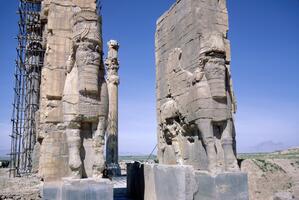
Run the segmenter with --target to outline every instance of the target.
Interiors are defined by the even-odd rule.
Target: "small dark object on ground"
[[[0,168],[8,168],[9,167],[9,163],[11,163],[7,160],[0,160]]]

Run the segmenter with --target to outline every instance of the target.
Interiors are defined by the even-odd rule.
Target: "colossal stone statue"
[[[225,4],[221,1],[216,5],[201,3],[189,0],[181,1],[159,20],[156,36],[157,82],[159,133],[159,148],[158,152],[159,160],[162,164],[168,164],[193,165],[195,169],[208,170],[212,172],[231,171],[239,171],[236,158],[235,149],[235,136],[233,118],[232,114],[235,113],[236,103],[232,87],[231,75],[229,65],[229,42],[226,36],[227,29],[225,12],[203,11],[206,15],[198,15],[198,12],[189,9],[191,4],[200,8],[216,7],[220,11],[226,11]],[[179,20],[182,16],[172,11],[181,7],[184,7],[186,13],[190,12],[191,17],[185,19]],[[191,23],[187,31],[182,29],[184,20],[189,20]],[[202,24],[206,18],[214,19],[216,15],[215,24]],[[218,26],[216,22],[221,19],[225,22],[222,26]],[[174,17],[178,21],[177,24],[171,24]],[[198,16],[197,20],[193,20]]]
[[[105,77],[105,70],[103,60],[102,33],[101,17],[99,13],[99,1],[93,0],[43,0],[41,14],[44,25],[43,40],[46,51],[41,81],[41,102],[38,119],[38,144],[36,150],[40,145],[39,174],[44,180],[42,191],[44,199],[113,199],[113,183],[108,179],[102,178],[105,165],[104,151],[105,145],[105,135],[107,124],[109,104],[109,98],[107,85]]]
[[[112,60],[107,68],[110,93],[108,93],[108,86],[106,82],[106,72],[103,60],[102,33],[102,21],[99,8],[99,1],[93,0],[42,0],[41,5],[41,18],[43,26],[43,47],[45,51],[44,63],[41,74],[40,97],[40,108],[36,116],[37,128],[37,141],[35,149],[36,155],[34,168],[45,181],[59,181],[63,177],[83,178],[100,177],[105,166],[104,152],[105,144],[105,134],[108,123],[108,116],[110,112],[111,125],[109,131],[113,134],[117,133],[117,90],[118,80],[114,79],[117,74],[118,64],[117,58],[118,44],[112,41],[107,60]],[[117,159],[117,150],[112,157]],[[114,144],[110,144],[111,148],[117,149]],[[109,107],[109,96],[112,100]]]
[[[94,177],[101,177],[105,162],[103,153],[104,153],[105,136],[106,124],[108,112],[108,96],[107,85],[104,76],[104,70],[102,60],[102,46],[101,35],[98,16],[96,12],[92,10],[82,10],[73,15],[73,30],[72,49],[67,66],[67,75],[64,88],[63,99],[64,122],[66,127],[66,135],[69,153],[69,165],[72,172],[72,177],[77,178],[81,178],[84,158],[82,146],[83,140],[90,137],[92,138],[92,153],[95,155],[91,158],[92,168],[92,173]]]
[[[128,165],[128,191],[133,196],[142,197],[146,200],[170,200],[174,199],[187,200],[230,200],[234,199],[243,200],[248,200],[248,186],[247,175],[240,172],[236,157],[236,147],[233,115],[236,107],[236,102],[233,91],[230,68],[230,44],[227,36],[228,28],[228,16],[226,6],[226,0],[176,0],[173,6],[158,19],[157,24],[155,43],[156,71],[156,85],[158,133],[158,164]]]

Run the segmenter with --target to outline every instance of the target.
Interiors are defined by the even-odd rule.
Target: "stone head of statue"
[[[72,23],[73,41],[78,43],[81,42],[86,42],[101,43],[100,18],[96,12],[97,11],[86,9],[82,9],[74,14],[72,18]]]
[[[223,33],[217,32],[213,31],[215,32],[209,33],[204,33],[200,34],[200,41],[199,54],[202,55],[207,55],[212,53],[212,52],[225,55],[225,48],[224,37]]]

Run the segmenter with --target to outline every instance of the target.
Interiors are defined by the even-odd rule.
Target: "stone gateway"
[[[156,84],[158,131],[158,158],[159,164],[145,164],[141,166],[134,164],[128,164],[128,191],[132,197],[142,197],[146,200],[165,200],[169,199],[184,200],[248,200],[248,187],[247,174],[241,173],[237,161],[234,121],[233,116],[237,107],[233,89],[230,65],[230,43],[228,39],[228,15],[225,0],[177,0],[171,8],[157,20],[157,25],[155,42],[156,68]]]
[[[238,171],[235,148],[235,133],[232,113],[236,112],[236,102],[232,85],[230,65],[230,48],[227,36],[228,26],[228,21],[225,1],[208,1],[182,0],[176,2],[174,6],[157,21],[156,42],[157,98],[157,113],[159,125],[159,131],[158,136],[159,140],[158,157],[161,164],[169,164],[190,165],[199,170],[207,170],[211,172]]]

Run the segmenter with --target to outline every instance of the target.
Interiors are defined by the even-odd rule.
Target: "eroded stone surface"
[[[62,102],[63,100],[64,124],[66,129],[65,132],[67,140],[69,153],[69,165],[72,172],[72,176],[77,178],[94,176],[99,177],[104,169],[104,154],[105,135],[108,111],[108,94],[106,82],[104,76],[104,71],[102,57],[102,43],[100,26],[101,26],[96,10],[88,9],[82,9],[78,12],[75,12],[72,19],[72,43],[71,52],[67,64],[67,73]],[[83,145],[85,141],[88,145]]]
[[[97,12],[97,1],[93,0],[43,0],[42,5],[41,18],[44,24],[43,39],[43,46],[46,50],[43,69],[42,70],[40,98],[40,109],[38,113],[37,139],[38,145],[36,145],[36,162],[39,166],[39,174],[43,177],[45,181],[54,181],[66,176],[72,176],[76,178],[97,176],[101,178],[104,167],[104,140],[108,114],[108,88],[104,77],[105,73],[103,58],[101,19]]]
[[[107,43],[108,47],[108,56],[105,62],[106,67],[107,71],[107,82],[109,98],[109,106],[108,123],[107,132],[106,155],[106,162],[108,166],[109,172],[114,175],[120,175],[120,168],[118,162],[118,87],[120,83],[119,74],[118,76],[119,64],[118,55],[119,45],[116,40],[111,40]]]
[[[42,188],[42,195],[43,199],[52,200],[113,200],[113,185],[110,180],[100,179],[92,179],[65,179],[61,182],[45,183]]]
[[[248,200],[249,198],[248,192],[247,177],[246,173],[232,173],[228,172],[224,173],[220,173],[216,175],[212,175],[209,173],[196,170],[191,166],[181,165],[154,165],[133,163],[135,164],[128,164],[128,172],[127,170],[128,179],[127,184],[129,196],[136,199],[155,200],[174,200],[172,199],[181,200]]]
[[[227,37],[228,25],[228,18],[225,0],[214,1],[180,0],[175,3],[157,22],[156,39],[156,45],[157,110],[159,129],[158,159],[160,163],[167,164],[192,165],[195,169],[208,170],[212,172],[239,171],[236,159],[235,148],[235,135],[233,115],[236,109],[236,102],[233,91],[230,67],[230,45]]]

